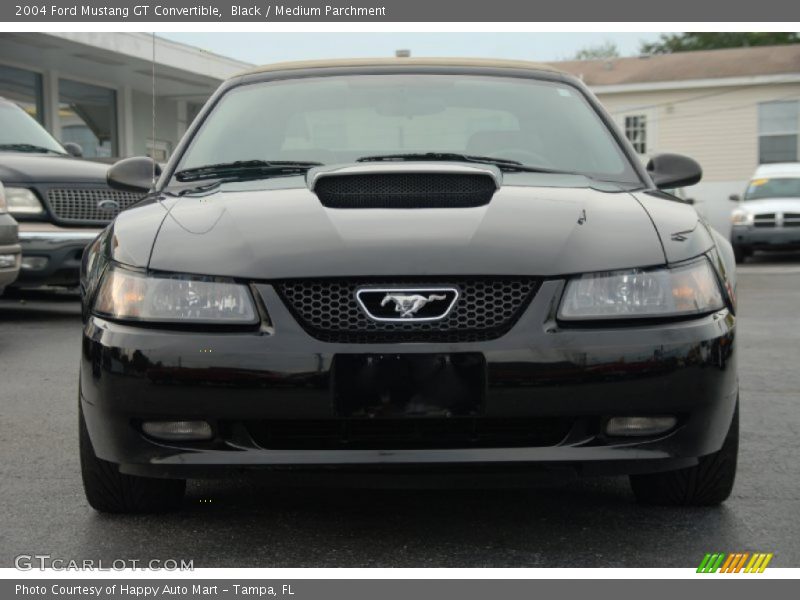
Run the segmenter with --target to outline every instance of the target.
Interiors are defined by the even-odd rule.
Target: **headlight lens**
[[[19,215],[38,215],[44,213],[44,209],[40,201],[37,197],[31,190],[25,188],[5,187],[5,199],[9,213]]]
[[[731,216],[731,220],[734,225],[748,225],[753,224],[754,220],[754,214],[742,209],[738,209],[733,212]]]
[[[254,324],[258,322],[258,316],[250,292],[246,286],[212,278],[173,276],[153,277],[119,268],[111,268],[103,277],[94,306],[94,313],[119,319],[147,322],[197,323],[226,325],[235,324]]]
[[[718,281],[708,260],[704,259],[673,268],[649,270],[636,270],[587,274],[569,281],[559,311],[559,319],[568,320],[615,319],[684,316],[707,313],[723,308],[724,302]]]

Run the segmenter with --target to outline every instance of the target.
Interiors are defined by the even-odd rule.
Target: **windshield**
[[[796,178],[765,178],[755,179],[750,182],[745,194],[745,200],[752,200],[768,198],[800,198],[800,177]]]
[[[64,150],[58,142],[35,120],[14,103],[0,101],[0,151],[7,150],[25,152],[52,152],[64,154]]]
[[[604,123],[579,91],[565,84],[518,78],[484,77],[464,75],[403,75],[334,76],[259,83],[234,88],[221,98],[194,137],[177,170],[244,161],[305,161],[326,164],[349,163],[361,158],[428,153],[458,154],[516,161],[527,166],[585,174],[596,178],[639,183],[638,176]],[[394,159],[414,160],[411,156]]]

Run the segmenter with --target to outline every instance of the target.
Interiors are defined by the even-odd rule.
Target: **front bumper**
[[[271,285],[257,285],[275,328],[246,333],[181,332],[134,327],[92,317],[85,324],[80,375],[81,405],[95,451],[100,458],[119,464],[122,472],[141,475],[188,478],[227,475],[239,470],[266,469],[272,472],[356,472],[359,479],[366,472],[389,472],[401,477],[446,469],[463,474],[508,470],[530,474],[537,470],[570,478],[582,474],[648,472],[694,465],[699,457],[719,450],[732,419],[738,388],[735,364],[735,317],[727,310],[688,321],[615,328],[562,328],[555,323],[553,313],[565,282],[547,280],[511,331],[496,340],[472,343],[337,344],[318,341],[307,334],[294,320]],[[252,435],[251,423],[274,419],[284,423],[325,422],[335,417],[331,392],[332,370],[337,356],[358,354],[451,353],[481,353],[486,361],[484,417],[503,419],[567,419],[572,425],[560,440],[530,447],[485,447],[334,449],[270,448],[269,442]],[[680,424],[670,432],[649,438],[609,438],[602,433],[603,420],[613,415],[677,415]],[[150,439],[138,429],[142,420],[209,420],[217,432],[213,442],[167,443]]]
[[[95,239],[101,230],[94,228],[65,228],[50,223],[24,222],[19,224],[19,238],[22,251],[22,261],[19,278],[15,284],[16,287],[36,287],[46,285],[73,287],[79,284],[81,258],[85,247]]]
[[[9,214],[0,214],[0,257],[4,258],[0,266],[0,292],[6,286],[10,284],[16,280],[19,272],[21,250],[18,241],[18,227],[16,222]],[[13,263],[9,266],[5,266],[9,260]]]
[[[785,250],[800,249],[800,227],[757,227],[750,225],[736,226],[732,227],[731,238],[731,243],[735,246],[759,250]]]

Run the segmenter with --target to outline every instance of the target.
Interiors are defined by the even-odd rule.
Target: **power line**
[[[670,101],[666,101],[650,104],[631,107],[617,111],[609,111],[613,114],[624,114],[636,110],[643,110],[652,108],[656,108],[664,106],[686,103],[736,92],[754,87],[758,87],[763,84],[750,84],[742,86],[737,86],[721,90],[698,95],[686,98]]]
[[[800,92],[796,92],[791,94],[770,99],[760,100],[757,102],[748,102],[721,108],[712,109],[686,114],[668,114],[660,117],[659,121],[665,121],[690,118],[734,110],[738,110],[749,107],[756,106],[763,103],[774,102],[796,98],[800,98]]]
[[[764,103],[781,101],[800,97],[800,92],[795,92],[782,96],[760,100],[756,102],[750,101],[721,108],[710,109],[686,114],[669,114],[657,117],[659,121],[694,117],[740,109],[758,105]],[[609,114],[618,116],[629,115],[633,112],[650,108],[654,108],[692,101],[712,96],[716,96],[721,94],[709,94],[672,102],[666,102],[655,104],[628,108],[623,110],[609,111]],[[738,91],[745,88],[739,88],[731,91]],[[752,86],[743,86],[746,87],[754,87]]]

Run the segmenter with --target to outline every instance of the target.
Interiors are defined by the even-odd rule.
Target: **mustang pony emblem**
[[[381,306],[385,306],[390,302],[394,302],[395,306],[395,312],[402,313],[399,315],[403,318],[411,317],[423,307],[430,302],[440,300],[446,300],[446,296],[438,294],[430,294],[427,297],[419,294],[410,295],[394,294],[387,294],[381,302]]]
[[[371,320],[379,322],[402,322],[437,321],[445,318],[453,308],[459,296],[459,291],[456,287],[432,286],[430,287],[395,288],[387,288],[365,287],[357,290],[355,296],[360,307]]]

